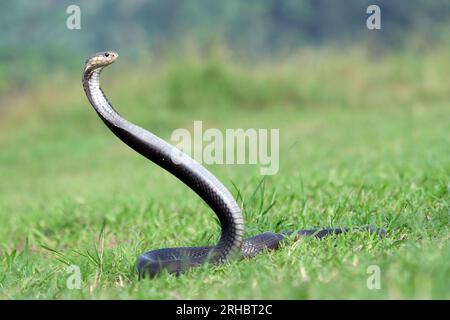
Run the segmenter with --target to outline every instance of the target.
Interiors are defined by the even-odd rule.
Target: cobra
[[[140,277],[154,277],[164,270],[178,275],[192,267],[207,263],[217,264],[235,258],[250,258],[266,250],[277,249],[283,240],[294,234],[296,239],[305,236],[313,236],[319,238],[329,235],[343,233],[355,229],[385,236],[385,231],[371,226],[356,228],[339,228],[311,229],[296,231],[288,231],[280,233],[267,232],[245,239],[243,238],[244,230],[244,223],[241,211],[234,197],[224,185],[208,170],[185,154],[177,159],[176,163],[171,160],[171,155],[180,151],[173,146],[154,134],[128,121],[119,114],[107,99],[100,86],[100,75],[103,69],[117,60],[118,54],[111,51],[97,53],[86,60],[82,80],[84,90],[89,101],[101,119],[112,132],[127,145],[146,158],[175,176],[197,194],[212,210],[216,215],[221,225],[221,234],[219,242],[213,246],[165,248],[153,250],[142,254],[137,260],[136,268]]]

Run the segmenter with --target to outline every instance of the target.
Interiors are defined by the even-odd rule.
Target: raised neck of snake
[[[85,70],[83,77],[83,87],[90,102],[102,120],[116,136],[134,150],[174,175],[202,198],[216,214],[220,222],[222,230],[221,238],[212,251],[212,259],[223,260],[239,253],[243,242],[243,220],[240,209],[234,198],[224,185],[212,174],[206,169],[187,155],[183,155],[181,161],[173,162],[171,157],[175,151],[179,154],[180,150],[174,150],[175,147],[148,131],[130,122],[121,116],[113,107],[106,97],[100,86],[100,77],[103,67],[92,70]]]

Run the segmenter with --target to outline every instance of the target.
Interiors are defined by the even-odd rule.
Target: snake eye
[[[107,52],[105,52],[104,55],[105,57],[109,57],[110,54]]]

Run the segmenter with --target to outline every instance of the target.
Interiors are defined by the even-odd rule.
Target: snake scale
[[[185,154],[174,162],[171,157],[175,147],[148,131],[130,122],[122,117],[108,101],[100,86],[100,74],[104,68],[112,63],[118,58],[118,54],[110,51],[95,54],[86,60],[82,80],[84,90],[89,101],[101,119],[112,132],[126,144],[140,154],[178,178],[204,200],[217,216],[221,227],[221,236],[219,241],[215,246],[193,247],[163,248],[146,252],[139,257],[136,264],[136,268],[140,277],[153,277],[164,270],[178,275],[192,267],[207,263],[221,263],[233,258],[247,258],[252,257],[265,250],[277,249],[282,241],[288,236],[294,234],[296,238],[303,236],[313,236],[319,238],[334,234],[339,234],[355,229],[385,236],[385,231],[371,226],[355,228],[340,228],[312,229],[277,233],[267,232],[245,239],[243,238],[244,228],[244,223],[241,211],[233,196],[223,184],[208,170]]]

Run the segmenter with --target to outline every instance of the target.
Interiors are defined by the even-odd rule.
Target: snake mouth
[[[115,52],[111,52],[113,51],[109,52],[106,53],[109,53],[110,59],[110,63],[114,62],[119,56],[119,54]]]

